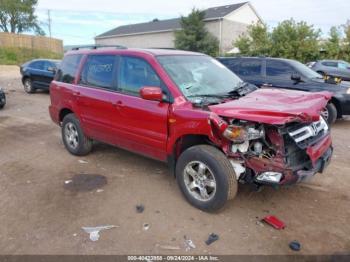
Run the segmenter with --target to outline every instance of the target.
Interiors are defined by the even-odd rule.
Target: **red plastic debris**
[[[279,229],[284,229],[285,227],[285,223],[277,218],[277,217],[270,215],[271,216],[267,216],[262,219],[262,220],[276,229],[281,230]]]

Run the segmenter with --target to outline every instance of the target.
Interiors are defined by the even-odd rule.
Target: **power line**
[[[50,38],[52,37],[51,24],[52,20],[51,19],[51,13],[49,9],[47,11],[48,20],[47,25],[48,23],[48,27]]]

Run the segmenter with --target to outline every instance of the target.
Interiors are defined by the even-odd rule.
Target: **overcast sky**
[[[47,10],[51,9],[52,25],[52,33],[53,37],[63,39],[65,45],[78,44],[89,44],[94,43],[93,37],[120,25],[134,23],[151,21],[153,18],[166,19],[188,14],[193,7],[202,9],[217,6],[242,2],[245,1],[227,0],[177,0],[173,1],[161,0],[128,0],[124,1],[116,0],[97,0],[93,1],[81,0],[62,0],[58,1],[46,0],[39,0],[37,12],[43,28],[47,31],[45,24],[47,20]],[[281,21],[286,19],[293,18],[298,21],[302,20],[314,25],[317,28],[322,29],[323,33],[327,34],[331,26],[344,24],[350,17],[350,0],[252,0],[251,2],[264,21],[271,27],[275,26]]]

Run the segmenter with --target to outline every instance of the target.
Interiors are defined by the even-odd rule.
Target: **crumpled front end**
[[[309,123],[294,122],[283,125],[271,125],[239,120],[230,120],[226,119],[228,122],[224,129],[221,125],[222,134],[226,139],[223,148],[234,168],[239,181],[245,183],[254,183],[258,185],[266,184],[271,185],[284,185],[299,182],[318,173],[322,173],[325,168],[329,163],[333,152],[331,139],[328,125],[324,119],[320,116],[319,120]]]

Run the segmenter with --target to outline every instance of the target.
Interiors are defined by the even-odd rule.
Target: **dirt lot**
[[[0,112],[0,254],[193,254],[295,254],[288,247],[289,241],[298,240],[303,245],[300,254],[342,254],[350,252],[350,143],[349,138],[350,118],[338,121],[332,130],[335,150],[334,158],[326,173],[317,175],[308,183],[278,190],[266,188],[260,193],[254,192],[247,186],[240,186],[237,198],[218,214],[208,214],[191,207],[183,198],[173,177],[169,175],[165,165],[122,150],[101,144],[96,144],[93,153],[84,158],[74,157],[66,151],[61,141],[60,128],[52,123],[48,114],[49,94],[42,92],[30,95],[24,93],[17,68],[0,66],[0,84],[6,91],[9,104]],[[87,233],[82,231],[81,226],[109,225],[115,225],[119,227],[102,232],[100,240],[96,242],[90,241]],[[284,230],[279,231],[258,223],[258,219],[269,214],[276,215],[288,225]],[[94,180],[73,187],[65,184],[65,180],[76,179],[78,174],[90,175]],[[207,247],[204,242],[210,233],[219,234],[220,240]],[[184,235],[193,240],[196,248],[186,253],[184,247]],[[143,214],[136,213],[135,206],[141,202],[145,207]],[[150,229],[143,230],[143,223],[149,223]],[[181,249],[170,251],[168,246]]]

